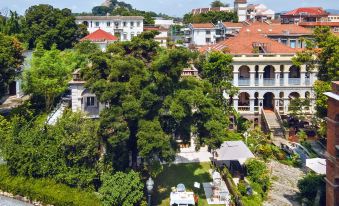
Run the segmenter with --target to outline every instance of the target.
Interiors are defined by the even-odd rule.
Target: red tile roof
[[[282,15],[289,15],[298,16],[303,14],[304,12],[306,15],[317,16],[327,16],[328,14],[323,8],[319,7],[302,7],[285,13]]]
[[[242,30],[249,32],[254,33],[269,35],[285,35],[287,34],[292,35],[290,34],[299,35],[311,35],[313,34],[312,30],[295,24],[288,24],[274,23],[270,24],[258,22],[256,22],[242,28]]]
[[[335,27],[339,27],[339,22],[300,22],[299,25],[302,26],[308,27],[308,26],[312,27],[317,26],[324,26]]]
[[[235,54],[247,54],[254,53],[254,49],[253,45],[256,44],[261,44],[265,45],[266,49],[266,53],[295,53],[299,50],[298,49],[294,49],[287,46],[276,41],[270,39],[259,34],[247,33],[249,34],[243,33],[242,33],[237,36],[233,37],[214,45],[202,47],[200,50],[202,52],[209,50],[220,51],[227,51],[228,53]]]
[[[228,22],[223,22],[223,25],[226,27],[244,27],[244,24],[240,23]]]
[[[214,25],[211,23],[195,23],[197,24],[192,24],[190,25],[194,28],[212,28],[210,29],[214,28]]]
[[[81,41],[88,40],[95,42],[108,41],[117,41],[118,39],[118,37],[114,36],[111,34],[99,28],[99,29],[92,33],[81,39]]]

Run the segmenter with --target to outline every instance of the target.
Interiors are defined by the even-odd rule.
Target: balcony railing
[[[259,79],[257,78],[255,78],[255,86],[258,86],[259,84]]]
[[[238,111],[250,111],[250,106],[238,106]]]
[[[257,112],[259,111],[259,106],[254,106],[254,111]]]
[[[305,81],[305,85],[310,86],[311,84],[311,82],[309,78],[306,78]]]
[[[239,86],[249,86],[250,84],[250,78],[239,78],[238,83]]]
[[[264,84],[264,86],[274,86],[275,84],[275,79],[273,78],[264,78],[263,82]]]
[[[289,78],[289,79],[288,83],[289,81],[289,85],[300,85],[301,81],[301,79],[299,78]]]

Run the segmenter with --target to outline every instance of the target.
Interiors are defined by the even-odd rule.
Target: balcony
[[[250,84],[250,78],[239,78],[238,83],[239,86],[249,86]]]
[[[250,111],[250,106],[238,106],[238,111],[241,112],[245,112]]]
[[[264,78],[263,83],[264,86],[274,86],[275,84],[275,79],[273,78]]]
[[[306,78],[305,81],[305,85],[307,86],[311,86],[311,82],[309,78]]]
[[[301,79],[299,78],[289,78],[288,81],[289,85],[300,85],[301,83]]]

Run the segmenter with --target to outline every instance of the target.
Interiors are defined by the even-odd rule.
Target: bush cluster
[[[57,206],[99,206],[100,204],[99,198],[93,192],[89,192],[81,190],[75,188],[71,188],[65,185],[57,183],[53,180],[45,178],[39,179],[28,178],[20,176],[11,176],[6,165],[0,165],[0,189],[11,193],[15,195],[21,195],[26,197],[32,200],[37,200],[45,204],[51,204]]]

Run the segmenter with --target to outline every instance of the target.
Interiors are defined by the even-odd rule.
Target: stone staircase
[[[283,130],[282,126],[279,121],[279,117],[277,117],[277,115],[274,111],[270,110],[263,110],[263,113],[266,125],[267,129],[275,136],[280,137],[284,137],[284,128]]]

